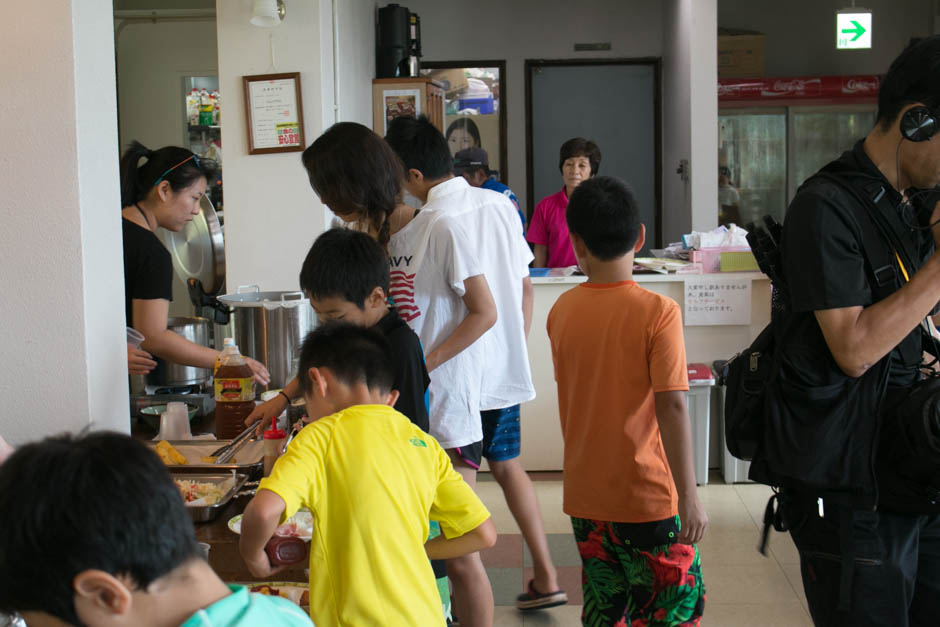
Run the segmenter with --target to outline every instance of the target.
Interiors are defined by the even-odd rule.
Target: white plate
[[[312,538],[313,526],[313,517],[311,512],[305,508],[301,508],[290,518],[282,525],[277,528],[274,533],[279,536],[295,536],[309,542]],[[227,524],[229,529],[236,534],[240,534],[243,515],[239,514],[230,519]]]

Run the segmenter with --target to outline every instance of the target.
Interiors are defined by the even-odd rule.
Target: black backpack
[[[781,226],[765,217],[765,228],[748,225],[748,239],[760,267],[772,280],[772,320],[748,347],[731,358],[718,376],[725,385],[725,438],[729,451],[737,458],[752,462],[749,479],[776,487],[790,487],[830,494],[858,505],[874,505],[875,479],[872,469],[878,423],[863,417],[879,413],[887,382],[890,357],[883,358],[860,379],[847,379],[840,389],[804,391],[786,379],[778,346],[786,340],[792,320],[780,258]],[[856,201],[866,270],[875,302],[898,290],[902,284],[897,272],[895,249],[876,215],[876,204],[884,198],[885,190],[879,180],[844,168],[835,161],[808,180],[804,187],[828,182],[837,185]],[[833,415],[820,415],[819,405],[832,407]],[[799,419],[806,414],[813,416],[813,422]],[[819,398],[828,393],[832,398]]]

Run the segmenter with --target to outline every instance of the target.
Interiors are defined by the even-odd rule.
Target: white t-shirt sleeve
[[[429,243],[433,250],[432,259],[441,260],[443,274],[448,284],[458,296],[463,297],[465,293],[464,281],[469,278],[483,274],[483,270],[477,258],[477,251],[479,247],[468,231],[459,222],[443,216],[436,224]]]

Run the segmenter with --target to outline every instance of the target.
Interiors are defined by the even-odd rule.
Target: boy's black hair
[[[424,114],[416,118],[402,116],[390,121],[385,139],[402,161],[405,170],[415,169],[421,172],[425,179],[433,181],[452,173],[453,159],[446,139]]]
[[[380,332],[343,322],[328,322],[318,327],[307,335],[302,345],[298,362],[298,375],[305,395],[312,392],[312,381],[308,375],[311,367],[328,368],[338,380],[348,385],[365,383],[369,389],[387,393],[393,389],[394,378],[390,347],[387,339]]]
[[[937,35],[912,41],[892,63],[879,88],[877,121],[883,130],[889,129],[905,107],[914,103],[924,103],[936,116],[940,114],[940,36]]]
[[[559,170],[562,171],[565,160],[575,157],[586,157],[589,161],[591,169],[591,176],[597,175],[601,161],[602,156],[599,148],[595,142],[580,137],[576,137],[568,140],[562,144],[559,154]]]
[[[387,255],[380,245],[369,235],[351,229],[335,228],[322,233],[314,242],[303,263],[299,278],[301,290],[314,299],[340,297],[363,310],[366,299],[376,287],[381,287],[387,295],[389,287],[389,263]]]
[[[633,249],[639,236],[641,224],[635,199],[628,186],[614,177],[601,176],[589,179],[579,184],[571,196],[566,212],[566,219],[570,232],[580,237],[593,256],[602,261],[609,261],[623,256]]]
[[[71,624],[80,624],[74,605],[73,579],[80,573],[92,569],[130,577],[141,590],[199,554],[193,526],[178,490],[163,463],[146,445],[128,436],[115,433],[99,432],[86,435],[60,435],[20,447],[0,467],[0,582],[0,612],[42,611]]]

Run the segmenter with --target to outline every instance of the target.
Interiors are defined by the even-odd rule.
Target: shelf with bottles
[[[199,125],[189,124],[188,128],[190,132],[207,132],[221,129],[221,125]]]

